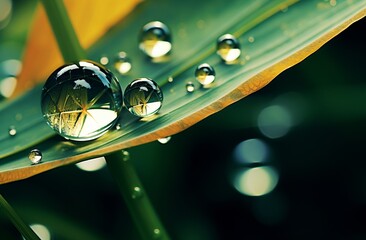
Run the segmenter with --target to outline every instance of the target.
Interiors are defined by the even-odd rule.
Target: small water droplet
[[[169,53],[172,47],[171,40],[171,34],[169,28],[163,23],[158,21],[154,21],[147,24],[143,27],[140,36],[140,41],[139,48],[147,55],[152,58],[159,58],[164,56]]]
[[[90,61],[80,61],[80,62],[64,65],[53,72],[45,84],[42,90],[42,97],[41,106],[43,115],[49,126],[62,136],[67,139],[78,141],[84,141],[96,139],[107,132],[114,125],[117,120],[122,107],[122,100],[123,96],[121,88],[117,79],[111,72],[101,65]]]
[[[203,63],[196,68],[195,72],[195,76],[198,81],[204,86],[206,86],[214,82],[215,78],[215,72],[213,68],[208,64],[207,63]]]
[[[168,79],[168,82],[171,83],[174,81],[173,77],[170,76]]]
[[[15,126],[11,126],[10,125],[9,130],[8,132],[10,136],[15,136],[17,134],[17,130],[16,130]]]
[[[110,62],[109,61],[108,57],[104,56],[102,56],[99,61],[100,61],[101,64],[105,66],[106,65]]]
[[[195,88],[194,84],[191,82],[187,82],[186,87],[187,92],[190,93],[194,92]]]
[[[116,60],[115,58],[114,66],[119,73],[121,74],[125,74],[127,73],[131,70],[132,66],[131,62],[126,53],[124,52],[119,52],[117,55]]]
[[[239,58],[241,53],[239,41],[232,35],[230,34],[225,34],[218,38],[217,43],[217,53],[221,58],[224,61],[229,63],[234,61]]]
[[[256,39],[252,36],[249,36],[248,38],[248,42],[253,43],[255,40]]]
[[[131,82],[126,88],[124,101],[127,109],[133,114],[139,117],[145,117],[150,116],[158,112],[162,106],[163,98],[163,94],[159,87],[157,83],[152,80],[148,78],[140,78]]]
[[[123,161],[128,161],[130,159],[130,155],[128,151],[124,150],[122,150],[123,159],[122,157]]]
[[[132,193],[131,197],[133,198],[131,199],[138,199],[142,197],[143,196],[143,192],[140,187],[134,187]]]
[[[118,122],[115,126],[116,131],[117,130],[120,130],[121,128],[121,124],[119,123]]]
[[[41,151],[37,149],[32,149],[34,150],[31,150],[28,156],[29,160],[33,163],[31,164],[37,164],[41,162],[42,160],[42,155]]]
[[[156,239],[160,238],[161,234],[161,233],[160,229],[156,228],[153,230],[153,238]]]
[[[159,138],[158,141],[159,142],[162,144],[166,144],[167,143],[171,140],[171,136],[170,136],[163,138]]]

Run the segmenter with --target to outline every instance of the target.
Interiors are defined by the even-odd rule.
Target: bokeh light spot
[[[278,175],[277,171],[273,168],[268,166],[263,166],[261,167],[249,168],[242,171],[238,173],[234,181],[234,187],[241,193],[250,196],[261,196],[266,194],[272,191],[276,186],[278,182]]]
[[[40,239],[45,240],[50,240],[51,238],[51,234],[47,227],[41,224],[31,224],[30,226],[33,231],[37,234]]]
[[[258,117],[258,127],[262,133],[264,135],[269,138],[278,138],[282,137],[287,134],[289,130],[293,124],[291,115],[287,109],[281,106],[277,105],[272,105],[262,110]]]
[[[266,145],[262,140],[258,139],[253,138],[255,139],[249,139],[242,142],[237,145],[234,150],[234,157],[237,162],[242,163],[258,163],[266,161],[266,159],[268,155],[269,154],[267,145]]]

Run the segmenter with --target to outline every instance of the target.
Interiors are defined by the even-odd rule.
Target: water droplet
[[[156,228],[153,230],[153,238],[156,239],[160,238],[161,234],[161,233],[160,229]]]
[[[118,118],[122,105],[122,91],[117,79],[112,73],[102,66],[96,63],[89,61],[81,61],[79,62],[65,65],[59,68],[51,74],[44,86],[42,92],[42,101],[41,103],[43,115],[49,126],[62,136],[67,139],[78,141],[83,141],[95,139],[106,133],[114,125]]]
[[[174,81],[173,77],[170,76],[168,79],[168,82],[171,83]]]
[[[124,52],[119,52],[117,55],[114,65],[114,66],[119,73],[124,74],[128,73],[131,70],[132,66],[131,62],[126,53]]]
[[[31,164],[36,164],[40,163],[42,159],[42,155],[41,151],[37,149],[32,149],[34,150],[31,150],[28,156],[29,160],[33,163]]]
[[[10,136],[15,136],[17,132],[16,128],[14,127],[16,126],[10,126],[9,128],[9,132],[8,132]]]
[[[126,88],[124,101],[127,108],[131,113],[139,117],[146,117],[154,114],[158,112],[162,106],[163,96],[162,92],[159,87],[157,83],[152,80],[148,78],[140,78],[131,82]]]
[[[158,141],[159,142],[162,144],[166,144],[167,143],[171,140],[171,136],[170,136],[163,138],[159,138]]]
[[[249,36],[248,38],[248,42],[253,43],[255,40],[256,39],[252,36]]]
[[[187,92],[191,93],[194,92],[195,88],[194,84],[192,82],[188,82],[186,85],[186,88]]]
[[[110,62],[109,61],[108,57],[104,56],[102,56],[99,61],[100,61],[101,64],[105,66],[106,65]]]
[[[172,47],[171,40],[171,35],[170,31],[167,26],[163,23],[158,21],[154,21],[147,24],[143,27],[140,36],[140,41],[139,48],[147,55],[152,58],[157,58],[162,57],[169,53]]]
[[[123,161],[128,161],[130,159],[130,155],[128,151],[122,150],[123,159],[122,157]]]
[[[208,64],[207,63],[203,63],[196,68],[195,72],[195,76],[198,81],[204,86],[206,86],[212,83],[215,79],[215,72],[213,68]]]
[[[120,130],[121,128],[121,124],[119,123],[118,122],[115,126],[116,131],[117,130]]]
[[[229,63],[234,61],[239,58],[240,54],[241,54],[240,45],[238,41],[233,35],[229,34],[225,34],[218,38],[217,43],[217,53],[222,59],[224,61]]]
[[[142,197],[143,196],[143,192],[140,187],[134,187],[132,193],[131,197],[133,198],[131,199],[137,199]]]

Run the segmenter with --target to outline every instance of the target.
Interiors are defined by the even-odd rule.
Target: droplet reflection
[[[76,165],[79,169],[90,172],[96,171],[101,169],[106,166],[106,162],[104,157],[98,157],[100,158],[96,158],[92,159],[77,163]]]

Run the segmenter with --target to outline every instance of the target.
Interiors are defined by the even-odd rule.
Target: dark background
[[[130,149],[131,158],[156,209],[172,239],[208,240],[223,239],[366,239],[366,188],[365,135],[366,105],[365,58],[366,50],[365,19],[354,24],[315,53],[299,64],[281,74],[265,88],[191,127],[187,130],[172,137],[171,141],[165,145],[155,142]],[[48,227],[53,239],[137,239],[138,235],[116,186],[106,168],[96,172],[84,172],[74,166],[67,166],[38,175],[29,179],[0,186],[0,192],[28,223],[39,223]],[[267,164],[275,168],[279,176],[279,182],[271,193],[257,197],[247,196],[240,193],[233,187],[233,174],[244,166],[234,161],[233,152],[238,143],[251,138],[261,139],[268,147],[269,153]],[[272,139],[263,135],[257,126],[257,117],[263,109],[273,105],[280,105],[286,108],[295,123],[284,137]],[[0,213],[0,239],[22,239],[4,215]],[[0,41],[5,38],[1,33],[0,29]],[[19,36],[20,44],[25,40]]]

